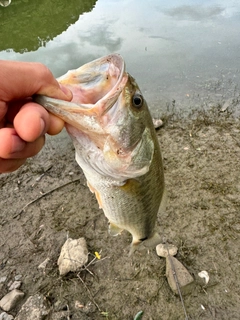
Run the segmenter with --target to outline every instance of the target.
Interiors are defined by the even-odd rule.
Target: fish
[[[125,69],[125,62],[119,54],[112,54],[99,58],[65,74],[57,79],[59,83],[68,87],[72,91],[73,99],[69,102],[38,95],[34,99],[50,112],[64,120],[66,129],[72,139],[75,149],[75,157],[86,178],[88,187],[95,195],[99,205],[108,220],[109,234],[115,236],[121,234],[124,229],[132,235],[130,254],[143,246],[149,248],[161,242],[159,234],[155,229],[158,214],[162,207],[165,191],[164,172],[162,158],[159,144],[149,109],[136,81]]]

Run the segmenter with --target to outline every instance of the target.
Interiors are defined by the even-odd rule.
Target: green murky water
[[[36,1],[32,0],[13,0],[9,6],[0,10],[0,37],[1,41],[0,46],[0,51],[10,49],[17,53],[23,53],[29,51],[35,51],[40,47],[45,46],[48,41],[52,40],[66,30],[70,25],[75,23],[79,18],[79,16],[85,12],[91,11],[96,1],[86,0],[77,1],[71,0],[66,1],[60,0],[51,1],[47,0]]]

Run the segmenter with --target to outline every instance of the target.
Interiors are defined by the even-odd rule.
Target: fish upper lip
[[[98,114],[102,115],[106,114],[116,101],[123,89],[128,79],[128,75],[125,71],[125,63],[121,56],[117,54],[112,54],[108,56],[98,59],[92,63],[91,69],[93,69],[95,65],[99,70],[99,77],[103,79],[104,82],[104,77],[116,77],[116,81],[110,89],[105,95],[101,97],[94,102],[91,103],[90,97],[88,102],[77,102],[78,98],[74,101],[74,97],[71,101],[67,101],[59,99],[55,99],[50,97],[35,95],[34,98],[47,109],[51,112],[50,108],[50,104],[56,105],[56,114],[58,115],[57,109],[61,109],[67,112],[74,112],[78,113],[84,110],[90,110],[96,108],[101,108],[101,110]],[[62,84],[67,86],[72,92],[74,96],[74,86],[76,79],[72,82],[73,87],[71,89],[71,79],[67,84],[66,79],[71,78],[75,70],[70,70],[64,75],[58,78],[57,79],[60,85]],[[101,65],[103,65],[108,62],[109,66],[106,72],[106,74],[100,70]],[[94,90],[94,79],[97,77],[93,78],[89,77],[89,81],[90,87],[92,86],[93,90],[92,94],[95,94]],[[81,83],[79,79],[79,84],[81,87]],[[84,69],[82,72],[84,77]],[[83,66],[78,69],[80,69],[85,66]],[[81,71],[79,73],[81,76]],[[75,98],[77,95],[75,93]],[[106,106],[104,109],[104,104]],[[92,80],[93,84],[91,85]],[[117,73],[116,68],[118,71]]]

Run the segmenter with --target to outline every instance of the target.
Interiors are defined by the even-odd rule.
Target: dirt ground
[[[180,297],[174,295],[168,285],[165,275],[165,259],[157,256],[154,249],[146,253],[137,252],[129,258],[128,254],[131,237],[127,232],[117,237],[109,237],[107,230],[107,222],[94,197],[87,188],[83,174],[74,159],[74,150],[68,135],[64,132],[56,137],[48,138],[46,145],[41,153],[14,173],[0,175],[1,192],[0,197],[0,277],[7,276],[9,281],[17,274],[22,274],[22,284],[21,289],[25,294],[25,299],[36,293],[42,293],[55,310],[69,310],[69,319],[98,320],[102,319],[117,320],[132,320],[140,310],[144,311],[143,320],[185,319]],[[164,161],[165,177],[168,194],[168,205],[165,213],[158,217],[157,228],[160,234],[171,243],[178,245],[179,251],[176,257],[185,265],[195,279],[194,288],[190,294],[184,297],[184,303],[189,319],[224,319],[229,320],[240,319],[240,239],[240,125],[239,114],[240,104],[223,113],[219,112],[217,107],[210,111],[201,110],[183,119],[179,116],[171,115],[164,118],[164,127],[157,131]],[[71,273],[64,277],[59,276],[57,261],[60,250],[67,237],[76,238],[85,237],[88,245],[90,265],[78,273]],[[204,269],[210,274],[210,280],[207,286],[197,274]],[[44,273],[36,268],[47,258],[51,258]],[[7,286],[1,285],[0,298],[7,293]],[[96,251],[101,254],[101,260],[93,259]],[[20,310],[21,304],[10,313],[14,315]]]

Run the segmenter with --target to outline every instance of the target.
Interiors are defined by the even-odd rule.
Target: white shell
[[[205,280],[206,285],[209,281],[209,275],[207,271],[204,270],[200,272],[199,271],[198,275],[200,278],[204,278]]]

